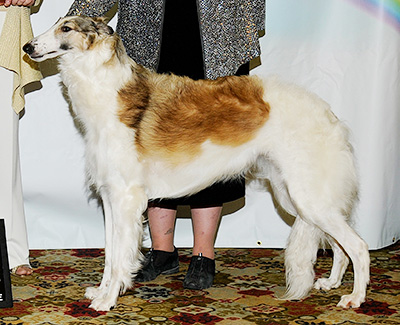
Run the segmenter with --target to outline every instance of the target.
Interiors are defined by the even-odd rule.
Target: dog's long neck
[[[91,46],[91,48],[82,52],[70,52],[59,58],[60,62],[59,67],[63,81],[68,88],[73,84],[77,82],[83,82],[85,87],[99,85],[103,85],[102,89],[104,90],[104,85],[114,85],[113,88],[117,87],[131,77],[131,67],[136,65],[134,61],[130,60],[126,54],[121,41],[118,36],[111,36],[106,39]]]
[[[86,123],[95,116],[99,117],[104,116],[104,123],[108,119],[115,117],[117,108],[118,92],[126,83],[134,78],[134,72],[138,65],[126,55],[125,50],[118,36],[111,36],[97,44],[94,44],[92,48],[83,52],[75,53],[71,52],[61,57],[59,66],[63,82],[66,86],[72,103],[73,109],[78,118],[88,120],[84,122]]]

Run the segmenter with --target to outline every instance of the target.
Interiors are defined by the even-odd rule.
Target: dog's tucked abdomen
[[[219,145],[234,147],[242,145],[255,137],[258,131],[268,119],[270,107],[263,99],[263,88],[260,80],[256,77],[226,77],[215,80],[191,80],[185,77],[149,74],[140,80],[136,80],[120,91],[120,100],[123,104],[120,113],[120,118],[123,123],[135,129],[137,149],[142,156],[154,156],[172,163],[176,162],[189,161],[201,153],[201,145],[207,141]]]

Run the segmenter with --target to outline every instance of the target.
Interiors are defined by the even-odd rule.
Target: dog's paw
[[[86,289],[85,294],[84,296],[89,299],[92,300],[98,297],[100,292],[99,288],[97,287],[90,287]]]
[[[111,299],[106,296],[102,296],[104,297],[99,297],[92,300],[92,302],[89,307],[97,311],[108,311],[113,308],[116,304],[116,300],[115,299]]]
[[[315,282],[314,287],[315,289],[320,290],[328,291],[332,289],[333,288],[337,288],[340,286],[341,282],[335,282],[328,278],[320,278]]]
[[[340,301],[337,305],[337,307],[348,308],[357,308],[365,301],[365,297],[364,297],[360,295],[350,294],[351,295],[346,295],[342,296]]]

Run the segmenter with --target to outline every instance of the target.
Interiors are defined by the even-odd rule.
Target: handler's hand
[[[35,2],[35,0],[5,0],[4,5],[6,7],[13,5],[14,6],[32,6]]]

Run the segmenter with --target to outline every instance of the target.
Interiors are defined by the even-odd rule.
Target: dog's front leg
[[[103,273],[102,281],[99,287],[91,287],[87,288],[85,293],[85,297],[92,300],[102,294],[108,286],[110,281],[111,275],[111,264],[112,248],[113,222],[111,204],[109,194],[104,188],[100,190],[100,195],[102,199],[105,222],[105,265]]]
[[[132,285],[132,273],[136,273],[141,264],[141,254],[140,249],[142,238],[143,227],[142,222],[142,215],[147,206],[147,197],[141,187],[135,186],[131,186],[122,191],[120,188],[110,189],[111,214],[112,218],[110,224],[106,222],[106,227],[112,227],[111,233],[106,229],[106,235],[111,236],[111,248],[106,249],[106,266],[108,265],[103,277],[102,283],[98,290],[97,295],[92,301],[91,308],[100,311],[108,311],[116,304],[119,293],[125,292]]]

